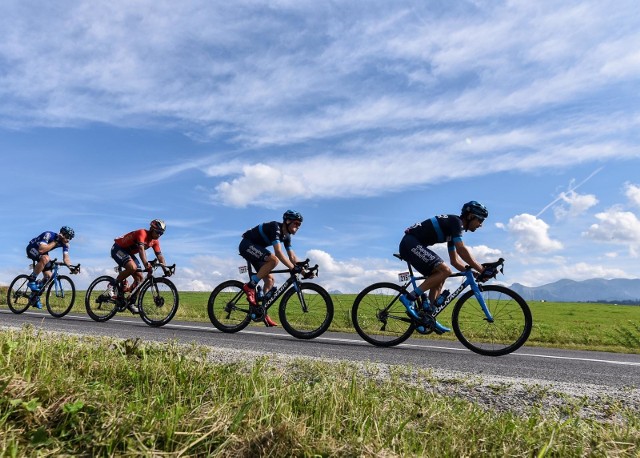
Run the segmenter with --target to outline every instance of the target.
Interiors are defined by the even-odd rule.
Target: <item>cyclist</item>
[[[161,251],[159,239],[166,229],[166,225],[164,221],[159,219],[155,219],[150,222],[150,230],[140,229],[130,232],[115,239],[111,251],[111,256],[123,270],[119,274],[116,279],[118,285],[117,294],[122,297],[125,292],[133,291],[143,279],[142,273],[137,271],[137,269],[145,270],[150,273],[152,269],[151,265],[147,259],[145,251],[149,248],[153,249],[156,256],[166,274],[165,263],[165,259]],[[126,280],[129,276],[133,276],[134,280],[133,284],[128,288]],[[137,307],[131,304],[130,309],[133,313],[138,313]],[[135,256],[139,256],[140,260]]]
[[[439,243],[447,242],[450,262],[457,269],[461,271],[466,267],[463,261],[481,274],[485,268],[476,261],[462,240],[463,230],[474,232],[480,227],[488,216],[488,211],[485,206],[476,201],[470,201],[463,205],[460,216],[450,214],[436,216],[414,225],[405,230],[405,234],[400,243],[399,251],[401,256],[426,278],[414,291],[400,297],[400,300],[407,309],[407,313],[417,320],[422,321],[415,308],[415,302],[418,296],[423,296],[425,312],[431,314],[430,304],[434,304],[441,293],[445,281],[452,273],[451,268],[434,252],[427,247]],[[429,320],[437,333],[449,332],[451,330],[434,320]],[[418,327],[418,332],[424,332],[424,327]],[[428,301],[425,294],[429,290]]]
[[[68,226],[62,226],[58,233],[51,231],[46,231],[31,240],[26,247],[27,256],[35,262],[32,273],[29,277],[28,287],[33,291],[39,291],[40,285],[46,283],[51,276],[51,271],[52,267],[48,253],[54,249],[62,246],[63,252],[63,262],[69,268],[72,273],[76,273],[76,269],[72,268],[69,256],[69,243],[75,235],[74,230]],[[43,280],[39,285],[36,280],[41,271],[43,274]],[[42,304],[38,298],[35,306],[39,309],[42,309]]]
[[[267,295],[272,294],[275,281],[274,277],[270,274],[280,261],[294,273],[301,273],[303,269],[295,264],[299,261],[292,248],[291,236],[296,234],[303,221],[303,217],[298,211],[288,210],[283,214],[282,222],[274,221],[263,223],[245,232],[239,246],[240,255],[252,264],[257,273],[253,274],[249,282],[242,286],[251,307],[258,307],[256,299],[256,286],[262,279],[264,282],[264,290]],[[267,327],[278,326],[265,312],[263,320]],[[268,250],[268,246],[273,246],[274,254]]]

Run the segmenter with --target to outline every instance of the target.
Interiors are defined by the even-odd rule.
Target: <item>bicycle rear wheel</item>
[[[472,291],[467,291],[457,302],[452,313],[452,326],[457,337],[463,345],[472,351],[485,356],[502,356],[517,350],[528,340],[532,327],[532,316],[528,304],[516,293],[508,288],[496,285],[481,286],[483,298],[493,318],[492,322],[488,321],[478,301]]]
[[[165,278],[156,278],[151,281],[144,282],[140,291],[138,304],[141,318],[146,323],[151,326],[158,327],[167,324],[175,315],[177,311],[179,303],[179,298],[177,289],[171,281]]]
[[[208,313],[210,320],[215,327],[221,331],[227,333],[234,333],[243,329],[248,326],[250,322],[249,305],[248,300],[242,289],[243,285],[240,281],[234,280],[230,280],[222,283],[213,290],[209,298],[208,305]]]
[[[279,317],[284,328],[288,333],[297,338],[302,339],[311,339],[317,337],[325,332],[329,327],[333,319],[334,311],[332,299],[326,290],[320,286],[314,283],[299,283],[299,292],[295,288],[289,288],[285,293],[280,303],[279,312]]]
[[[87,290],[85,298],[85,305],[88,315],[94,320],[98,322],[104,322],[112,318],[118,310],[117,304],[117,300],[115,292],[116,288],[116,281],[113,277],[107,276],[101,276],[91,283]]]
[[[30,303],[30,296],[32,295],[32,291],[28,288],[29,276],[25,274],[20,274],[11,283],[7,292],[7,305],[12,312],[16,314],[20,314],[27,310],[31,304]]]
[[[74,304],[75,298],[75,285],[69,277],[62,275],[57,277],[57,279],[51,282],[47,288],[45,300],[47,309],[52,316],[58,318],[64,317],[70,311]]]
[[[404,305],[398,300],[403,288],[396,284],[384,282],[370,285],[358,294],[354,302],[351,313],[353,325],[358,334],[366,341],[376,346],[385,347],[395,346],[407,340],[415,329],[414,323],[407,314]]]

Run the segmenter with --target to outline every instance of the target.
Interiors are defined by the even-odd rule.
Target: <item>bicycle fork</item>
[[[494,320],[485,301],[479,286],[478,285],[473,276],[473,272],[469,270],[464,273],[467,278],[463,284],[464,285],[470,285],[473,292],[486,318],[489,323],[493,323]]]

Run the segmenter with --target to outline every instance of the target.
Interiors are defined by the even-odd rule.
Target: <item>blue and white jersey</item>
[[[290,234],[285,235],[282,231],[282,223],[275,221],[266,222],[246,231],[242,236],[244,238],[256,245],[265,248],[283,243],[286,250],[290,250],[292,247]]]
[[[454,243],[462,241],[463,223],[460,217],[456,215],[439,215],[416,224],[406,229],[405,233],[413,236],[418,240],[420,244],[428,246],[446,242],[448,246],[449,251],[455,250]]]
[[[34,238],[30,241],[27,247],[27,251],[33,248],[37,249],[39,245],[44,244],[48,244],[52,242],[56,242],[56,243],[53,249],[60,247],[62,247],[64,253],[69,253],[69,244],[59,242],[59,234],[51,231],[47,231]]]

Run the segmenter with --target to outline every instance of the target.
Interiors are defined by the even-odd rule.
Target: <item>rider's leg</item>
[[[420,290],[424,292],[429,291],[429,299],[430,303],[434,303],[441,291],[447,278],[452,274],[451,268],[446,263],[442,262],[432,270],[431,274],[426,278],[424,282],[419,285]]]
[[[271,271],[278,265],[279,261],[275,255],[271,254],[265,260],[264,264],[262,264],[256,275],[259,280],[264,280],[264,290],[268,290],[274,284],[274,279],[272,275],[270,275]]]
[[[35,264],[31,275],[28,283],[28,287],[35,292],[39,287],[36,281],[39,274],[43,271],[45,267],[48,263],[50,259],[47,253],[39,256],[38,260]],[[47,280],[46,273],[43,282]]]
[[[132,276],[136,279],[136,275],[142,277],[141,273],[137,272],[137,266],[135,262],[131,258],[123,265],[123,269],[116,278],[116,283],[120,286],[127,277]]]
[[[42,255],[41,255],[38,261],[35,265],[33,270],[32,275],[35,279],[42,271],[43,273],[44,268],[48,263],[50,260],[48,254],[44,254]]]

